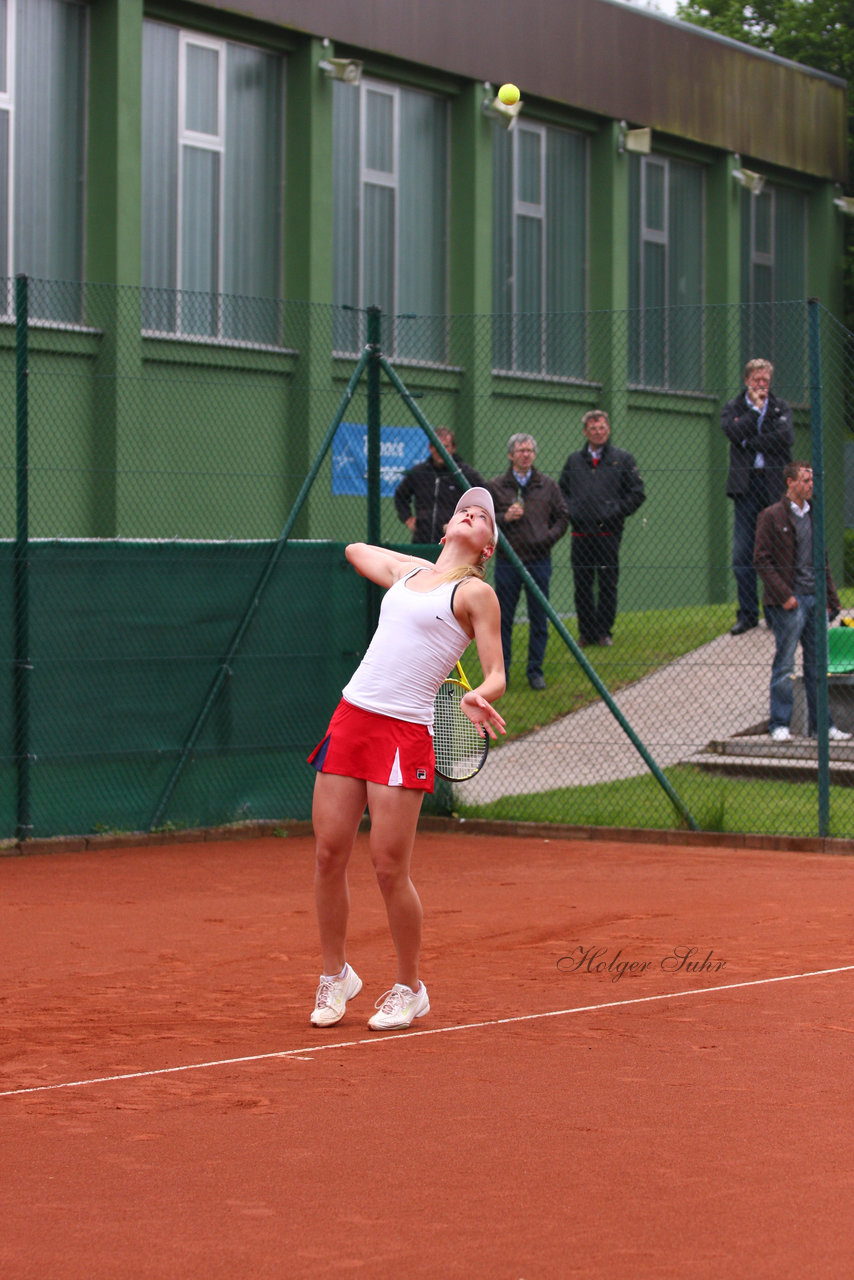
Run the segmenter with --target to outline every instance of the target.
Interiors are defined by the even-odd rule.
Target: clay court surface
[[[302,836],[10,857],[0,860],[0,932],[3,937],[0,1273],[11,1280],[92,1280],[96,1278],[462,1277],[498,1280],[850,1277],[854,1253],[854,1017],[854,860],[825,854],[428,832],[419,837],[414,874],[427,912],[423,971],[433,1009],[407,1033],[371,1034],[364,1024],[393,978],[391,950],[363,836],[353,864],[350,959],[366,986],[337,1027],[319,1032],[308,1025],[318,970],[313,913],[311,840]],[[678,963],[688,947],[697,971]]]

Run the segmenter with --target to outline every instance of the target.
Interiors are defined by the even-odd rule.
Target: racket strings
[[[448,678],[440,687],[435,701],[434,718],[434,745],[437,772],[448,780],[463,781],[475,775],[483,765],[488,751],[488,739],[481,737],[477,729],[461,709],[460,700],[467,690],[461,682]]]

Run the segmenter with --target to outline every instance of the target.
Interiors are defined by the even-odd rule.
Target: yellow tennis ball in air
[[[518,102],[520,97],[520,92],[517,86],[511,83],[506,83],[501,86],[498,92],[498,98],[504,105],[511,106]]]

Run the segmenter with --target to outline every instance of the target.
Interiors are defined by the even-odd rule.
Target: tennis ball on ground
[[[505,105],[513,105],[520,100],[520,92],[517,86],[511,83],[506,83],[501,86],[498,92],[498,99]]]

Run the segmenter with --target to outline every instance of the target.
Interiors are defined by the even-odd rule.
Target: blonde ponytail
[[[485,576],[485,568],[483,564],[465,565],[457,566],[437,576],[440,582],[450,582],[459,581],[472,577],[482,580]]]

